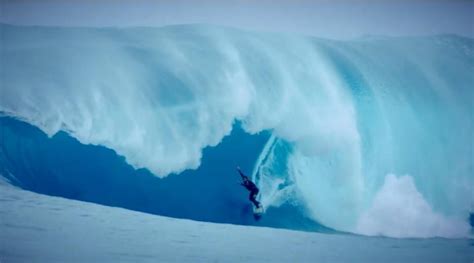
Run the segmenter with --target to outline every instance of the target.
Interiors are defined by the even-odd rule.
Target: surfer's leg
[[[260,207],[260,203],[256,200],[256,197],[258,192],[251,192],[249,196],[249,199],[257,208]]]

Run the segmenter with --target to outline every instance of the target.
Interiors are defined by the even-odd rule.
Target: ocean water
[[[0,108],[1,115],[0,172],[13,184],[32,191],[163,215],[207,221],[329,232],[349,232],[358,234],[397,237],[434,237],[465,238],[471,236],[474,205],[474,40],[451,35],[420,37],[368,37],[345,42],[310,37],[243,31],[229,28],[189,25],[158,28],[67,28],[23,27],[1,25],[2,37],[1,60],[2,74]],[[246,191],[239,184],[239,178],[234,170],[239,164],[257,183],[261,190],[259,198],[268,211],[261,221],[253,221]]]

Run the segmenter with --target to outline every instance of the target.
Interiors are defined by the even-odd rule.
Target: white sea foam
[[[434,211],[432,208],[418,191],[411,176],[405,176],[397,177],[391,174],[386,176],[384,184],[374,198],[372,206],[360,216],[355,232],[370,235],[380,235],[403,238],[404,237],[431,237],[435,236],[455,238],[465,237],[469,234],[470,228],[469,223],[463,218],[448,217]]]
[[[240,120],[248,133],[270,130],[278,144],[263,155],[271,157],[260,162],[256,170],[261,171],[262,197],[269,206],[278,205],[294,196],[303,202],[311,217],[327,226],[353,232],[363,215],[377,214],[379,203],[369,210],[383,185],[386,173],[409,174],[414,177],[416,188],[427,205],[439,214],[453,215],[457,218],[467,214],[473,202],[473,178],[472,143],[473,125],[474,75],[473,40],[449,37],[362,40],[351,42],[340,42],[282,35],[244,32],[237,30],[199,26],[123,29],[82,29],[19,27],[2,25],[2,95],[0,111],[28,121],[51,135],[62,129],[86,144],[100,144],[113,149],[135,167],[146,167],[159,177],[199,166],[203,148],[216,145],[230,132],[234,121]],[[418,233],[407,231],[406,236]]]

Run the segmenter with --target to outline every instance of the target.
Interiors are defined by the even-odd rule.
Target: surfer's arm
[[[244,175],[246,174],[243,174],[240,168],[241,167],[237,167],[237,170],[240,175],[242,178],[246,177],[248,177]]]

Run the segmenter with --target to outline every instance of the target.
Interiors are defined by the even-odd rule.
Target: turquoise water
[[[238,164],[251,174],[261,188],[260,198],[267,208],[269,221],[258,224],[300,229],[318,230],[327,228],[363,234],[399,237],[466,237],[470,235],[469,217],[474,207],[474,154],[473,125],[474,43],[472,39],[448,35],[442,36],[399,38],[366,38],[349,41],[337,41],[306,37],[242,31],[234,29],[206,26],[179,26],[160,28],[117,29],[17,27],[2,25],[2,97],[0,109],[4,116],[14,117],[39,128],[52,139],[32,127],[9,118],[2,119],[2,129],[6,135],[2,141],[2,173],[6,176],[15,176],[25,188],[56,195],[85,199],[95,196],[93,201],[167,215],[211,221],[252,224],[245,191],[229,178]],[[24,151],[16,151],[15,139]]]

